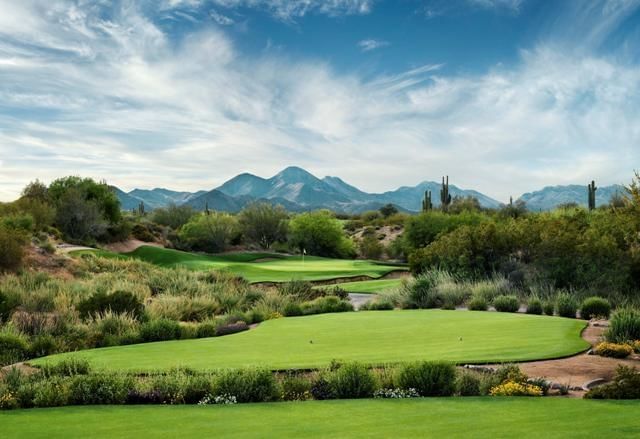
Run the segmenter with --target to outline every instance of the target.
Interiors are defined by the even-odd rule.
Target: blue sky
[[[162,187],[184,190],[210,189],[242,171],[269,176],[289,165],[302,166],[319,176],[336,175],[367,191],[384,191],[449,174],[453,183],[504,200],[547,185],[598,181],[600,185],[628,182],[640,159],[640,0],[159,0],[0,0],[0,200],[13,200],[27,182],[37,177],[45,181],[71,174],[102,178],[124,189]]]

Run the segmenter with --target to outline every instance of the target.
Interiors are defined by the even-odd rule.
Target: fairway
[[[306,256],[303,261],[302,256],[290,256],[266,253],[234,253],[219,255],[206,255],[148,246],[143,246],[130,253],[120,254],[103,251],[82,250],[74,254],[93,253],[103,257],[130,258],[141,260],[158,266],[170,268],[181,267],[194,270],[223,270],[231,272],[246,279],[250,282],[285,282],[293,279],[315,281],[349,277],[364,276],[376,279],[394,271],[405,271],[406,267],[385,265],[369,261],[357,260],[345,260]]]
[[[640,423],[637,416],[640,411],[640,401],[596,401],[561,398],[425,398],[405,400],[356,400],[250,404],[230,406],[110,406],[39,409],[0,412],[0,422],[3,438],[91,438],[212,437],[255,438],[260,437],[294,438],[305,437],[448,437],[492,438],[497,437],[544,437],[549,438],[584,437],[639,437]]]
[[[350,293],[375,294],[380,294],[382,295],[391,293],[397,290],[401,285],[404,279],[399,279],[381,279],[356,282],[348,282],[337,284],[336,286]],[[323,286],[320,288],[327,288],[327,286]]]
[[[490,312],[427,310],[375,311],[328,314],[270,320],[249,331],[223,337],[161,342],[104,348],[56,355],[32,361],[33,365],[74,355],[87,359],[97,368],[136,371],[164,369],[176,366],[186,366],[202,370],[248,366],[259,366],[275,369],[326,367],[332,359],[355,360],[370,364],[394,363],[415,360],[445,360],[462,363],[503,362],[545,359],[571,355],[584,350],[590,345],[579,337],[587,322],[564,318]]]

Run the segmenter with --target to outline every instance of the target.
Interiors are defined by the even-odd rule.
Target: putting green
[[[208,369],[259,366],[275,369],[326,367],[332,359],[361,361],[370,365],[415,360],[445,360],[461,363],[504,362],[545,359],[571,355],[584,350],[589,346],[579,335],[587,322],[573,319],[491,312],[428,310],[400,310],[339,313],[269,320],[249,331],[223,337],[150,343],[88,350],[75,353],[60,354],[32,361],[33,365],[56,361],[73,355],[87,359],[97,368],[136,371],[164,369],[177,366],[186,366],[198,369]]]
[[[545,398],[429,398],[394,400],[355,400],[257,404],[245,404],[230,406],[121,406],[73,407],[23,410],[0,412],[0,422],[3,439],[18,438],[44,439],[89,437],[94,438],[201,437],[224,437],[243,438],[266,437],[289,438],[312,437],[364,437],[368,438],[409,437],[485,438],[506,437],[533,438],[640,437],[640,425],[637,415],[640,411],[640,401],[598,401],[549,397]]]
[[[93,253],[104,257],[125,258],[132,258],[142,260],[163,267],[175,268],[182,267],[194,270],[226,270],[243,277],[251,282],[283,282],[295,279],[307,280],[311,281],[360,276],[366,276],[372,278],[378,278],[393,271],[406,270],[406,267],[398,266],[382,265],[371,261],[351,260],[344,260],[306,256],[303,261],[301,256],[289,256],[265,253],[241,253],[217,255],[204,255],[148,246],[143,246],[130,253],[120,254],[103,251],[83,250],[73,254]]]

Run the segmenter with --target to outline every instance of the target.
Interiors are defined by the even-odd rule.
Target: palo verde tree
[[[324,210],[305,213],[295,216],[290,222],[290,244],[301,251],[306,250],[306,252],[313,255],[331,257],[350,257],[354,255],[354,250],[352,241],[345,236],[342,225],[336,220],[331,212]]]
[[[246,240],[251,243],[259,245],[262,249],[269,249],[273,243],[286,241],[288,226],[288,215],[285,209],[279,205],[274,205],[264,202],[256,202],[248,205],[241,211],[238,217],[241,232]]]

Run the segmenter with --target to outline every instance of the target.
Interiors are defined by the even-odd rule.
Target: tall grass
[[[611,342],[618,343],[623,343],[638,340],[640,340],[640,310],[628,307],[626,308],[622,308],[615,312],[610,320],[610,325],[605,334],[606,339]]]

